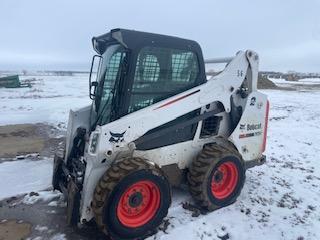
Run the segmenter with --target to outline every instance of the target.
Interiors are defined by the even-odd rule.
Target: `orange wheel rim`
[[[211,192],[214,197],[218,199],[224,199],[230,196],[234,191],[237,185],[238,181],[238,176],[239,176],[237,167],[235,163],[231,162],[225,162],[218,167],[213,174],[211,181]]]
[[[120,200],[117,207],[117,216],[119,220],[124,226],[133,228],[136,227],[140,227],[144,225],[152,219],[156,215],[158,208],[159,210],[161,196],[159,187],[153,182],[148,180],[144,180],[135,183],[128,187],[125,191],[121,196]]]

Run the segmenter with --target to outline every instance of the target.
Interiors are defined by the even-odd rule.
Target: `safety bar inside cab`
[[[227,64],[232,61],[234,57],[225,57],[221,58],[217,58],[205,59],[204,62],[206,64]],[[218,72],[216,68],[215,70],[211,69],[209,70],[206,70],[206,73],[207,77],[210,76],[214,76],[219,74],[222,70],[221,68]]]
[[[204,60],[205,64],[220,63],[227,63],[231,62],[234,57],[224,57],[222,58],[216,58],[206,59]]]

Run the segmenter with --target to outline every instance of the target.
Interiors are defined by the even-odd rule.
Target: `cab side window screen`
[[[146,47],[141,49],[137,59],[131,98],[128,113],[133,112],[155,103],[193,87],[197,85],[197,79],[199,72],[198,60],[196,54],[191,51],[156,47]]]

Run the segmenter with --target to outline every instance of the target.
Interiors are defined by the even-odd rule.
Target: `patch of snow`
[[[30,239],[31,238],[27,238],[27,240],[42,240],[44,239],[40,236],[37,236],[37,237]]]
[[[47,226],[43,226],[37,225],[35,228],[36,231],[41,232],[48,231],[48,227]]]
[[[276,84],[282,84],[290,82],[285,80],[286,79],[278,78],[267,78]]]
[[[85,106],[91,104],[91,101],[88,96],[88,74],[79,74],[72,76],[29,76],[26,78],[31,78],[33,77],[37,79],[31,88],[18,88],[14,89],[4,88],[0,88],[0,108],[1,112],[0,125],[27,123],[35,123],[42,122],[65,128],[68,118],[69,110]],[[22,75],[21,80],[25,79]]]
[[[49,202],[53,200],[58,198],[62,198],[62,193],[61,193],[57,191],[41,191],[39,192],[33,193],[33,192],[28,194],[23,198],[22,203],[30,205],[31,204],[35,204],[35,203],[40,201],[43,202]]]
[[[57,234],[50,238],[50,240],[67,240],[66,235],[61,233],[60,233],[58,234]]]
[[[15,160],[29,159],[30,160],[38,159],[40,155],[38,154],[40,153],[29,153],[31,154],[21,155],[16,156]]]
[[[320,78],[309,78],[301,79],[297,81],[287,81],[284,79],[280,78],[269,78],[269,80],[270,80],[276,84],[276,85],[281,86],[299,85],[320,85]]]
[[[52,171],[53,163],[52,159],[45,159],[36,161],[26,160],[6,162],[0,163],[0,174],[2,181],[0,181],[0,199],[8,198],[14,196],[27,193],[32,191],[36,191],[45,189],[51,186]]]
[[[51,201],[53,202],[49,202],[48,205],[49,206],[55,207],[58,206],[58,202],[56,201]]]
[[[301,83],[306,84],[320,84],[320,78],[303,78],[305,79],[301,79],[297,82]]]
[[[42,240],[43,238],[39,236],[33,239],[34,240]]]
[[[50,210],[48,211],[47,212],[47,213],[52,214],[56,214],[56,211],[54,210]]]

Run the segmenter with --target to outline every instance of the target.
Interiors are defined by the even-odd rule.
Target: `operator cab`
[[[93,47],[97,54],[93,58],[90,76],[90,97],[94,100],[91,121],[91,130],[94,130],[97,125],[104,125],[115,120],[172,96],[201,84],[206,81],[203,57],[199,44],[194,41],[168,36],[122,29],[114,29],[108,33],[92,39]],[[99,60],[95,82],[91,80],[93,71],[93,67],[96,60]]]

